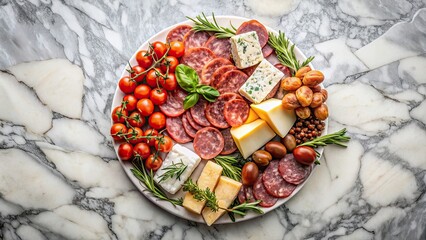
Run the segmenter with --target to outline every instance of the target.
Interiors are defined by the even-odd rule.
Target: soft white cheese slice
[[[260,45],[257,33],[254,31],[236,35],[230,38],[231,46],[231,51],[233,59],[237,68],[241,69],[253,66],[257,64],[263,60],[262,48]]]

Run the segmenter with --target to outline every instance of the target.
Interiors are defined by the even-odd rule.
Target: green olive
[[[252,156],[253,160],[259,167],[266,166],[267,166],[272,159],[272,155],[268,152],[264,150],[258,150],[254,152]]]
[[[277,141],[271,141],[265,145],[265,150],[271,154],[274,159],[280,159],[284,157],[286,155],[287,151],[286,147],[281,143]]]
[[[296,147],[296,140],[294,136],[290,134],[287,134],[281,141],[284,145],[286,148],[288,152],[292,152]]]

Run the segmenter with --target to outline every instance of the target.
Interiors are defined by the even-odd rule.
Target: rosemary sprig
[[[235,35],[236,35],[236,29],[231,23],[231,29],[220,26],[218,24],[215,18],[214,13],[212,13],[213,22],[210,22],[207,18],[203,12],[202,15],[198,15],[194,18],[196,19],[187,16],[187,18],[194,22],[193,30],[196,32],[201,31],[203,31],[214,32],[216,37],[219,38],[229,38]]]
[[[189,192],[193,194],[193,198],[199,201],[206,201],[206,206],[210,208],[214,211],[216,212],[219,208],[217,199],[215,194],[208,187],[204,190],[200,189],[195,183],[193,183],[192,179],[188,179],[184,184],[183,187],[183,191],[185,191]]]
[[[173,163],[169,166],[164,168],[165,172],[161,175],[158,177],[160,178],[159,183],[160,183],[168,179],[174,178],[180,180],[180,177],[187,168],[187,164],[186,166],[182,161],[182,159],[179,160],[181,161],[176,163],[172,162]]]
[[[294,73],[301,68],[308,65],[314,58],[313,56],[307,58],[304,62],[300,63],[297,59],[294,51],[295,45],[290,43],[290,41],[288,40],[283,32],[279,31],[278,36],[277,36],[273,33],[269,32],[269,37],[268,44],[274,49],[278,59],[282,64],[290,68],[293,72]]]
[[[243,216],[247,215],[247,211],[251,210],[259,214],[263,214],[264,213],[262,209],[258,207],[258,204],[262,201],[258,200],[257,201],[249,203],[247,202],[242,203],[227,210],[229,212]]]
[[[333,133],[318,137],[311,141],[309,141],[299,145],[300,146],[308,146],[316,148],[316,147],[321,146],[325,146],[329,144],[334,144],[343,147],[347,147],[347,145],[343,143],[350,141],[350,137],[345,135],[346,133],[346,128],[344,128],[340,130],[334,133]]]
[[[241,155],[236,155],[238,156],[218,156],[214,158],[214,159],[218,165],[219,164],[223,169],[222,174],[237,181],[241,181],[241,171],[243,165],[245,165],[240,163],[243,159]]]

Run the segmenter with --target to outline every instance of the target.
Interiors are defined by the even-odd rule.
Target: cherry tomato
[[[153,88],[158,86],[157,83],[158,80],[161,79],[159,73],[163,74],[160,69],[157,68],[153,68],[155,69],[151,69],[147,74],[146,79],[148,85]]]
[[[137,108],[141,115],[144,116],[148,116],[152,114],[154,110],[154,106],[151,100],[149,99],[140,99],[137,103]]]
[[[123,102],[125,102],[125,107],[126,105],[125,109],[128,111],[132,111],[136,109],[137,100],[139,100],[133,95],[127,95],[123,97]]]
[[[128,117],[128,122],[131,126],[141,128],[145,123],[145,118],[140,115],[140,113],[135,111]]]
[[[127,94],[132,94],[136,87],[136,82],[129,77],[127,75],[119,80],[119,84],[118,84],[121,91]]]
[[[315,150],[311,147],[307,146],[297,146],[293,151],[293,153],[295,160],[302,164],[306,165],[310,165],[314,162],[316,158],[316,154]]]
[[[157,105],[161,105],[165,103],[167,99],[167,93],[164,89],[158,88],[154,88],[150,93],[150,99],[153,103],[153,104]]]
[[[127,134],[128,132],[127,137],[128,139],[131,144],[135,144],[139,143],[143,141],[143,130],[138,127],[133,127],[135,128],[129,128]]]
[[[150,126],[154,129],[159,130],[164,128],[166,123],[166,118],[164,114],[160,112],[155,112],[149,117],[148,122]]]
[[[155,171],[159,169],[161,167],[162,163],[163,162],[161,157],[159,156],[154,155],[156,154],[152,154],[146,159],[145,163],[145,167],[149,170]]]
[[[149,98],[150,93],[151,89],[148,85],[144,84],[140,84],[135,88],[134,95],[137,99]]]
[[[157,41],[151,44],[157,60],[164,56],[167,50],[167,46],[163,42]]]
[[[111,114],[111,117],[114,123],[124,123],[125,121],[125,119],[128,115],[128,111],[124,109],[121,108],[121,106],[118,106],[114,108]]]
[[[141,157],[142,159],[146,159],[150,156],[151,152],[149,145],[145,143],[141,142],[141,143],[136,144],[133,149],[135,158],[136,157]]]
[[[242,182],[245,186],[252,186],[255,182],[257,179],[259,175],[259,170],[257,165],[253,162],[248,162],[244,164],[241,174]]]
[[[138,62],[139,66],[140,66],[146,69],[150,67],[152,65],[153,61],[152,57],[147,51],[143,50],[138,52],[137,52],[135,57],[137,62]]]
[[[173,146],[173,141],[170,137],[166,136],[162,136],[162,137],[156,140],[155,143],[155,147],[158,151],[168,153],[166,152],[170,152]]]
[[[163,72],[167,72],[167,67],[169,71],[169,73],[174,73],[176,68],[179,63],[179,62],[177,58],[173,56],[166,56],[162,61],[160,67]]]
[[[121,160],[125,161],[131,159],[133,156],[133,145],[129,143],[123,143],[119,145],[118,150],[118,154],[121,159]]]
[[[154,129],[148,129],[144,132],[144,136],[149,137],[153,137],[150,139],[146,138],[145,140],[148,145],[150,146],[154,146],[155,144],[155,139],[154,137],[158,136],[158,131]]]
[[[172,41],[170,44],[170,49],[168,53],[169,56],[173,56],[177,58],[179,58],[183,56],[185,52],[185,50],[184,43],[180,41]]]
[[[177,81],[176,77],[174,73],[169,73],[166,79],[165,79],[161,77],[159,78],[159,82],[161,86],[165,89],[169,91],[172,91],[176,89],[178,84]]]
[[[134,66],[133,65],[132,70],[133,70],[131,74],[131,77],[135,79],[134,80],[138,83],[142,82],[144,78],[146,75],[146,73],[142,74],[146,69],[138,65]],[[138,77],[135,77],[136,76]]]
[[[123,139],[123,136],[119,136],[119,135],[127,133],[127,128],[124,124],[120,123],[114,123],[111,128],[110,131],[110,133],[114,140],[119,141]]]

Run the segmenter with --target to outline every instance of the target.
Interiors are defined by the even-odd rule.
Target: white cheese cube
[[[174,194],[181,188],[183,184],[190,176],[200,162],[201,158],[196,154],[187,148],[182,146],[176,143],[168,154],[165,159],[162,165],[157,171],[154,176],[154,181],[158,183],[163,189],[172,194]],[[163,181],[160,181],[162,176],[172,165],[179,167],[187,167],[177,179],[176,176],[167,179]]]
[[[264,59],[257,67],[253,73],[248,79],[241,87],[238,92],[253,103],[258,103],[262,102],[265,98],[280,81],[284,77],[284,73],[283,73],[272,65],[270,62]]]
[[[254,31],[236,35],[230,38],[231,46],[231,51],[233,59],[237,68],[241,69],[253,66],[257,64],[263,60],[262,49],[260,45],[257,33]]]

